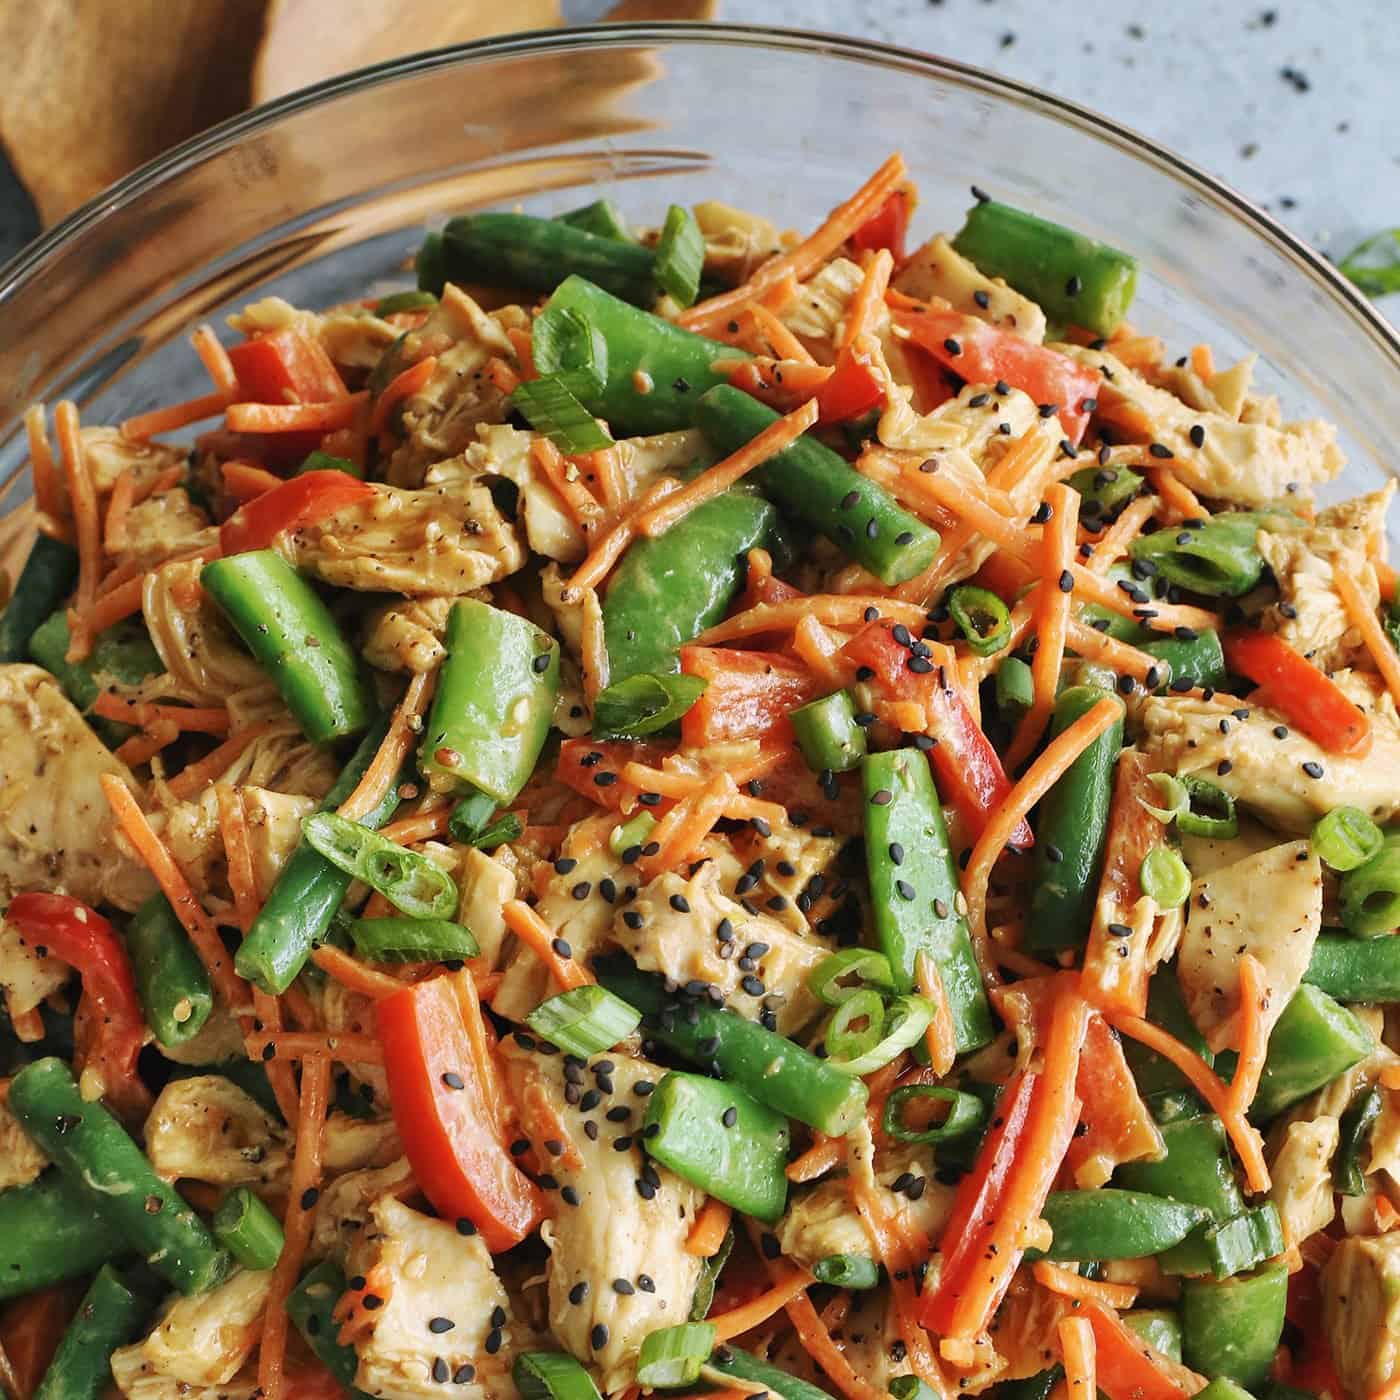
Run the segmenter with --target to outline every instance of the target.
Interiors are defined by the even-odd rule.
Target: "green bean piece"
[[[817,1282],[841,1288],[856,1290],[866,1290],[874,1288],[879,1283],[879,1269],[874,1260],[867,1256],[847,1254],[835,1254],[823,1257],[812,1266],[812,1273]]]
[[[1314,825],[1311,835],[1311,842],[1320,859],[1332,869],[1344,873],[1364,865],[1380,851],[1384,843],[1384,833],[1366,813],[1355,807],[1343,805],[1331,810]]]
[[[213,1010],[213,995],[208,973],[164,894],[153,894],[130,919],[123,935],[145,1018],[161,1046],[179,1046],[199,1033]]]
[[[664,731],[676,724],[706,690],[708,682],[699,676],[640,673],[609,685],[596,696],[593,711],[593,737],[600,739],[619,738],[637,738]]]
[[[1182,1242],[1190,1232],[1211,1218],[1205,1207],[1142,1192],[1112,1188],[1051,1192],[1041,1213],[1053,1230],[1053,1240],[1043,1257],[1072,1261],[1140,1258],[1159,1254]]]
[[[1342,878],[1340,888],[1340,910],[1343,926],[1354,936],[1367,938],[1387,933],[1400,926],[1400,832],[1388,832],[1376,852],[1362,864],[1346,872]]]
[[[1229,1378],[1221,1376],[1211,1381],[1197,1393],[1199,1400],[1255,1400],[1255,1395]],[[1269,1381],[1259,1393],[1268,1400],[1317,1400],[1308,1392],[1301,1392]]]
[[[1263,1072],[1250,1112],[1250,1117],[1265,1123],[1366,1057],[1376,1047],[1372,1035],[1351,1011],[1314,986],[1304,985],[1293,995],[1270,1034]]]
[[[555,216],[556,220],[582,229],[595,236],[623,242],[636,242],[620,211],[610,200],[601,199],[584,206]]]
[[[480,950],[478,942],[469,929],[459,923],[444,918],[388,917],[356,919],[350,926],[350,936],[360,957],[372,962],[405,962],[465,960],[477,956]]]
[[[941,541],[937,532],[901,507],[884,488],[849,465],[839,455],[811,437],[805,435],[758,467],[754,474],[762,491],[809,528],[828,537],[850,558],[888,585],[901,584],[923,571],[936,555]],[[695,423],[718,451],[735,453],[778,419],[779,414],[746,393],[725,384],[707,391],[695,406]]]
[[[230,555],[207,563],[199,576],[201,584],[277,687],[278,692],[311,743],[328,744],[364,731],[375,715],[376,705],[365,665],[311,584],[272,549]]]
[[[1034,697],[1034,685],[1030,666],[1017,656],[1008,656],[1001,663],[996,673],[996,701],[998,710],[1009,720],[1015,721],[1032,705]]]
[[[1102,869],[1115,769],[1123,738],[1123,705],[1118,701],[1119,717],[1077,757],[1041,801],[1036,844],[1032,854],[1032,894],[1024,941],[1026,950],[1036,955],[1079,947],[1087,940]],[[1105,698],[1105,692],[1095,687],[1076,686],[1062,692],[1056,700],[1051,727],[1052,737],[1061,733]]]
[[[1260,529],[1273,521],[1254,512],[1225,512],[1211,517],[1207,522],[1188,522],[1136,538],[1129,547],[1132,558],[1155,565],[1162,579],[1204,596],[1234,598],[1245,594],[1258,584],[1264,570],[1264,559],[1255,542]]]
[[[30,653],[31,638],[42,622],[58,609],[76,584],[78,572],[78,555],[73,547],[44,533],[38,533],[8,602],[0,613],[0,664],[25,661]]]
[[[717,1349],[711,1361],[712,1368],[724,1375],[763,1386],[774,1400],[832,1400],[830,1393],[809,1382],[799,1379],[748,1353],[726,1345]]]
[[[1081,516],[1105,520],[1115,514],[1138,495],[1144,483],[1144,478],[1126,467],[1094,466],[1081,469],[1070,476],[1067,483],[1081,495]]]
[[[204,1292],[223,1280],[232,1263],[188,1204],[154,1170],[138,1146],[102,1104],[83,1100],[69,1067],[54,1057],[33,1062],[11,1080],[9,1110],[55,1165],[88,1196],[90,1202],[169,1284],[189,1295]]]
[[[1187,1365],[1212,1378],[1225,1377],[1249,1388],[1266,1378],[1283,1330],[1288,1274],[1282,1263],[1260,1268],[1256,1273],[1219,1280],[1184,1280],[1182,1288],[1183,1359]]]
[[[353,1346],[342,1344],[338,1339],[340,1324],[332,1314],[347,1286],[344,1274],[333,1261],[325,1260],[308,1270],[288,1297],[285,1307],[288,1316],[314,1354],[355,1400],[369,1400],[365,1393],[353,1386],[359,1362]]]
[[[1218,631],[1204,628],[1189,637],[1164,637],[1158,631],[1132,638],[1133,644],[1165,665],[1157,690],[1165,690],[1171,681],[1190,681],[1194,687],[1220,687],[1225,683],[1226,673],[1223,651]]]
[[[214,1236],[242,1267],[254,1270],[271,1270],[280,1256],[284,1242],[283,1227],[274,1214],[247,1186],[240,1186],[228,1192],[213,1215],[211,1225]]]
[[[125,1241],[105,1215],[99,1212],[87,1193],[57,1168],[47,1169],[32,1183],[0,1190],[0,1302],[89,1274],[124,1250]]]
[[[816,772],[846,772],[858,766],[867,753],[865,730],[856,723],[854,704],[849,693],[842,690],[808,703],[790,712],[789,718],[800,750],[809,767]]]
[[[415,257],[414,263],[419,289],[432,293],[435,297],[439,295],[450,278],[445,251],[444,239],[441,232],[434,231],[426,235]]]
[[[999,596],[987,589],[969,584],[957,587],[948,594],[947,603],[952,617],[969,649],[976,655],[986,657],[1002,650],[1007,644],[1011,634],[1010,610]]]
[[[473,599],[459,599],[451,609],[444,641],[447,652],[419,755],[419,767],[435,786],[446,785],[458,791],[471,787],[505,804],[513,801],[532,773],[547,737],[559,684],[559,645],[546,633],[521,617]]]
[[[451,876],[428,858],[334,812],[316,812],[302,820],[302,837],[329,862],[383,894],[395,907],[412,919],[448,920],[454,915],[460,902],[457,887]]]
[[[1384,1102],[1379,1086],[1369,1085],[1359,1090],[1341,1117],[1339,1125],[1339,1142],[1333,1165],[1333,1179],[1336,1190],[1342,1194],[1355,1197],[1365,1194],[1365,1173],[1361,1159]]]
[[[1400,938],[1357,939],[1332,933],[1322,933],[1315,942],[1304,980],[1340,1002],[1384,1002],[1400,1000]]]
[[[131,1341],[154,1310],[156,1298],[152,1292],[136,1287],[109,1264],[104,1264],[95,1276],[33,1395],[33,1400],[98,1400],[112,1383],[110,1362],[113,1351]]]
[[[1172,1309],[1160,1308],[1156,1309],[1133,1309],[1121,1314],[1121,1319],[1128,1328],[1159,1353],[1179,1362],[1182,1354],[1182,1330],[1179,1315]]]

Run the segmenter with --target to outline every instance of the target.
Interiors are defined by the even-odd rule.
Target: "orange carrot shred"
[[[728,1341],[758,1326],[813,1284],[814,1280],[808,1271],[793,1266],[767,1290],[755,1298],[727,1312],[711,1316],[706,1320],[715,1326],[717,1342]]]
[[[1136,1299],[1138,1289],[1132,1285],[1089,1279],[1072,1270],[1048,1260],[1039,1260],[1032,1267],[1033,1276],[1042,1286],[1063,1296],[1084,1300],[1094,1299],[1116,1309],[1130,1308]]]
[[[508,928],[543,962],[562,989],[566,991],[591,984],[595,981],[589,972],[571,957],[566,958],[554,949],[555,934],[534,910],[519,900],[510,900],[504,906],[502,912]]]
[[[197,422],[212,418],[224,412],[231,402],[229,395],[223,392],[215,392],[176,404],[152,410],[125,420],[120,424],[121,435],[132,441],[143,441],[155,436],[178,430]]]
[[[221,477],[223,486],[228,495],[241,504],[251,500],[283,484],[283,479],[262,467],[252,463],[232,459],[221,465]]]
[[[1351,621],[1361,634],[1366,649],[1395,701],[1400,705],[1400,658],[1378,621],[1375,610],[1367,602],[1354,578],[1339,568],[1333,568],[1333,583]]]
[[[250,725],[230,735],[228,739],[198,761],[189,764],[167,784],[170,794],[181,800],[191,799],[223,772],[254,742],[273,731],[275,724],[271,720]]]
[[[259,906],[252,854],[245,811],[239,791],[229,782],[218,782],[214,788],[227,864],[227,876],[234,903],[239,929],[246,935],[255,920]]]
[[[197,328],[190,339],[200,359],[214,384],[216,391],[231,397],[239,391],[237,372],[227,351],[210,325],[204,324]]]
[[[261,1062],[271,1056],[294,1060],[321,1057],[344,1063],[382,1064],[384,1060],[383,1046],[374,1036],[353,1033],[302,1031],[263,1031],[245,1037],[245,1046],[250,1059]]]
[[[1087,1318],[1076,1316],[1065,1316],[1058,1322],[1057,1331],[1064,1363],[1068,1400],[1094,1400],[1097,1394],[1096,1369],[1096,1345],[1092,1327]]]
[[[1239,1030],[1239,1056],[1236,1072],[1229,1086],[1228,1099],[1232,1113],[1243,1116],[1248,1111],[1256,1094],[1264,1066],[1268,1038],[1263,1021],[1263,1014],[1268,994],[1266,979],[1262,965],[1252,953],[1245,953],[1239,959],[1239,1005],[1237,1019]]]
[[[59,486],[56,468],[45,425],[44,410],[42,404],[32,404],[26,412],[24,418],[33,484],[33,492],[36,508],[54,521],[60,521],[65,513],[62,493]]]
[[[320,403],[263,404],[259,403],[230,403],[225,410],[226,424],[231,431],[245,433],[272,433],[314,431],[323,433],[350,427],[355,421],[360,408],[369,398],[366,390],[339,399]]]
[[[746,346],[760,356],[771,355],[775,358],[812,366],[816,365],[815,359],[793,332],[769,308],[755,301],[746,306],[738,318],[746,333]]]
[[[885,298],[894,266],[892,253],[887,249],[880,249],[871,260],[860,284],[848,307],[840,345],[842,349],[852,346],[860,335],[874,334],[880,313],[884,310]]]
[[[339,815],[351,821],[360,821],[380,804],[395,781],[414,742],[435,680],[434,673],[414,673],[394,713],[384,740],[354,789],[337,810]]]
[[[102,691],[90,707],[90,713],[115,721],[127,723],[137,727],[145,727],[161,721],[172,723],[180,732],[196,732],[210,734],[222,734],[227,732],[230,722],[227,710],[216,707],[200,708],[130,701],[110,691]]]
[[[732,1207],[712,1196],[698,1214],[685,1243],[685,1252],[693,1256],[711,1258],[719,1252],[730,1227],[732,1216]]]
[[[599,530],[606,520],[606,514],[600,503],[589,491],[577,474],[577,468],[568,463],[553,442],[543,437],[536,437],[531,446],[531,457],[549,482],[580,529],[586,536]]]
[[[369,423],[369,432],[374,437],[386,430],[391,413],[401,402],[419,392],[428,384],[436,370],[438,362],[436,356],[430,356],[399,372],[375,399]]]
[[[618,521],[599,537],[568,582],[567,589],[595,588],[601,584],[635,538],[637,533],[636,524],[639,517],[669,495],[681,489],[674,477],[664,476],[652,483],[641,498],[634,512]]]
[[[325,943],[312,951],[311,959],[330,978],[351,991],[378,1000],[403,990],[406,982],[384,972],[378,971],[343,950]]]
[[[440,838],[448,833],[453,803],[447,802],[395,820],[381,828],[380,834],[399,844],[411,845],[421,841]]]
[[[84,660],[90,654],[92,634],[87,619],[93,608],[102,560],[102,550],[96,491],[83,446],[77,409],[71,400],[64,400],[55,408],[54,421],[69,499],[75,522],[75,541],[79,558],[79,572],[73,607],[70,611],[71,640],[66,659],[71,662]]]
[[[649,879],[692,858],[717,821],[724,816],[731,800],[738,797],[736,785],[729,773],[720,773],[711,778],[701,790],[681,800],[662,819],[653,830],[651,840],[658,848],[654,854],[642,857],[638,864],[639,874]]]
[[[125,548],[127,519],[135,497],[135,476],[129,469],[118,477],[110,496],[103,526],[102,547],[108,555],[115,555]]]
[[[179,728],[169,720],[160,719],[155,721],[144,731],[127,739],[114,751],[114,755],[129,767],[134,768],[148,762],[153,757],[178,739],[180,732]]]
[[[926,1044],[932,1069],[940,1078],[950,1071],[956,1057],[956,1038],[950,1006],[942,977],[934,961],[921,950],[916,956],[916,979],[920,992],[935,1007],[935,1013],[926,1031]]]

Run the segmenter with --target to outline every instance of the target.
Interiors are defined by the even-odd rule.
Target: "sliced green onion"
[[[557,379],[542,378],[520,383],[510,396],[510,405],[522,414],[535,430],[546,436],[567,456],[605,449],[614,441],[573,393]]]
[[[655,277],[660,287],[682,307],[690,307],[694,302],[698,292],[705,254],[704,237],[692,213],[685,207],[673,204],[669,207],[656,248]]]
[[[568,1053],[586,1057],[610,1049],[633,1032],[640,1023],[641,1014],[628,1003],[601,986],[591,985],[576,988],[549,998],[534,1009],[526,1018],[528,1024],[539,1036]]]
[[[278,1262],[284,1242],[283,1227],[274,1214],[247,1186],[241,1186],[230,1191],[225,1196],[211,1219],[211,1229],[215,1237],[243,1267],[253,1270],[269,1270]]]
[[[478,790],[472,790],[463,796],[454,807],[448,821],[449,834],[457,841],[484,850],[490,850],[502,844],[517,840],[523,832],[523,823],[515,813],[507,812],[496,818],[497,804],[494,798]]]
[[[689,675],[641,673],[612,684],[599,693],[594,702],[593,734],[595,738],[635,738],[659,732],[679,720],[705,691],[709,682],[703,678]]]
[[[332,470],[338,471],[361,480],[365,478],[365,467],[346,458],[316,450],[309,453],[293,474],[298,475],[315,471]]]
[[[840,1002],[826,1029],[824,1043],[829,1059],[833,1062],[855,1059],[874,1049],[880,1042],[885,1020],[885,1001],[881,993],[869,988],[857,988]]]
[[[512,1377],[523,1400],[601,1400],[599,1393],[587,1371],[577,1359],[565,1353],[523,1352],[516,1357],[512,1369]]]
[[[469,929],[460,923],[434,918],[420,919],[396,917],[356,919],[350,926],[350,935],[360,956],[371,962],[410,962],[464,960],[477,956],[480,951],[478,942]]]
[[[943,1143],[979,1130],[987,1118],[987,1105],[977,1095],[938,1085],[907,1085],[892,1092],[886,1100],[882,1121],[883,1132],[893,1140],[908,1143]],[[920,1128],[910,1126],[906,1120],[907,1106],[921,1100],[941,1102],[948,1104],[947,1112],[940,1122]]]
[[[1169,846],[1157,845],[1150,850],[1142,861],[1139,874],[1139,883],[1142,893],[1150,897],[1161,910],[1177,908],[1190,896],[1191,874],[1179,853]]]
[[[1238,835],[1239,826],[1234,797],[1208,781],[1192,775],[1185,775],[1179,779],[1188,794],[1189,805],[1185,811],[1177,812],[1176,823],[1178,829],[1186,834],[1216,839],[1232,839]]]
[[[1340,271],[1364,293],[1372,297],[1386,295],[1400,290],[1400,228],[1392,228],[1374,234],[1353,248],[1338,265]]]
[[[608,352],[606,342],[600,330],[571,308],[548,307],[533,322],[531,330],[532,356],[539,375],[557,382],[581,400],[602,394],[607,381]]]
[[[819,1259],[812,1267],[812,1274],[818,1283],[854,1290],[867,1290],[875,1287],[879,1280],[879,1268],[872,1259],[864,1255],[836,1254]]]
[[[1031,667],[1019,657],[1008,656],[1001,663],[996,673],[996,702],[999,710],[1014,716],[1015,712],[1029,709],[1034,700],[1034,688]]]
[[[1178,777],[1165,773],[1154,773],[1149,776],[1149,780],[1161,795],[1164,806],[1154,807],[1144,802],[1144,807],[1165,824],[1171,824],[1179,815],[1190,810],[1190,797],[1185,785]]]
[[[1384,841],[1384,835],[1380,828],[1365,812],[1353,806],[1339,806],[1329,812],[1316,823],[1311,834],[1311,842],[1319,858],[1332,869],[1341,872],[1353,870],[1364,864],[1379,851]]]
[[[621,213],[612,202],[606,199],[601,199],[580,208],[555,216],[556,221],[577,227],[598,237],[608,238],[620,242],[636,242]]]
[[[524,823],[516,813],[506,812],[494,821],[488,824],[470,844],[484,851],[490,851],[501,845],[518,840],[524,832]]]
[[[676,1325],[650,1332],[641,1345],[636,1378],[639,1384],[646,1389],[688,1386],[697,1380],[716,1343],[716,1328],[712,1323],[700,1322]]]
[[[1343,875],[1340,885],[1340,909],[1343,926],[1355,936],[1368,937],[1386,933],[1400,926],[1400,834],[1387,834],[1379,851],[1363,865]]]
[[[1361,1088],[1341,1117],[1339,1123],[1339,1142],[1333,1165],[1333,1181],[1336,1190],[1342,1194],[1355,1197],[1365,1194],[1365,1174],[1361,1164],[1361,1156],[1385,1101],[1378,1085]]]
[[[837,1007],[865,988],[859,985],[843,985],[843,979],[852,978],[885,992],[894,991],[893,973],[888,957],[872,949],[850,948],[828,955],[808,975],[808,989],[826,1005]]]
[[[432,292],[421,290],[406,290],[387,295],[379,299],[374,308],[376,316],[383,317],[398,313],[435,307],[438,303],[438,299]]]
[[[887,1011],[883,1009],[871,1015],[868,999],[862,1009],[856,1005],[866,999],[879,997],[872,991],[863,991],[844,1002],[834,1015],[830,1026],[835,1027],[839,1018],[845,1017],[845,1027],[860,1014],[871,1016],[869,1029],[862,1032],[843,1031],[839,1050],[832,1050],[831,1027],[827,1033],[828,1062],[835,1068],[852,1075],[863,1076],[883,1067],[903,1051],[914,1045],[933,1019],[934,1007],[923,997],[912,995],[901,996],[890,1003]],[[875,1030],[874,1044],[866,1044],[870,1030]]]
[[[911,1374],[907,1374],[890,1379],[887,1388],[895,1400],[939,1400],[938,1393],[926,1382],[919,1377]]]
[[[609,846],[613,855],[620,859],[629,851],[637,851],[646,844],[656,823],[656,818],[649,812],[642,810],[627,821],[615,827],[609,837]]]
[[[450,919],[460,903],[456,884],[448,874],[426,858],[357,823],[330,812],[316,812],[304,819],[301,830],[306,841],[331,863],[380,892],[403,913],[414,919]]]
[[[1011,635],[1010,613],[1004,601],[990,590],[973,585],[964,585],[953,589],[947,600],[950,614],[970,648],[977,656],[989,656],[1005,647]]]

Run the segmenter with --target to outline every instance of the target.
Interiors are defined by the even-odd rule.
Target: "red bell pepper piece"
[[[101,1075],[108,1100],[124,1112],[149,1107],[149,1099],[137,1073],[137,1058],[146,1038],[146,1026],[126,948],[110,922],[85,904],[67,895],[32,892],[15,896],[6,913],[6,921],[16,928],[27,944],[70,965],[82,978],[82,996],[89,1012],[93,1038],[86,1063]]]
[[[892,307],[893,322],[908,333],[910,340],[968,383],[992,385],[1001,380],[1029,395],[1038,405],[1054,404],[1069,440],[1076,445],[1081,439],[1091,412],[1084,403],[1095,398],[1099,381],[1097,373],[1060,353],[1032,343],[1011,332],[959,312],[909,301],[906,297]]]
[[[598,741],[584,737],[565,740],[561,745],[556,766],[556,779],[598,805],[614,810],[631,809],[637,790],[620,777],[624,766],[633,761],[653,767],[669,749],[656,743],[618,740]]]
[[[1144,1342],[1123,1323],[1116,1313],[1097,1300],[1088,1300],[1081,1303],[1079,1313],[1089,1319],[1095,1339],[1097,1385],[1112,1400],[1186,1400],[1188,1392],[1181,1379],[1173,1374],[1174,1364]]]
[[[0,1321],[0,1350],[8,1358],[18,1397],[23,1400],[33,1397],[81,1301],[83,1289],[78,1283],[67,1283],[39,1290],[17,1299],[6,1307]]]
[[[868,679],[889,699],[914,700],[923,705],[928,721],[928,733],[936,742],[928,754],[940,791],[957,809],[975,840],[1012,788],[998,754],[973,717],[959,691],[940,680],[939,668],[917,672],[910,669],[911,650],[894,639],[892,624],[883,620],[870,623],[843,648],[841,655],[850,662],[873,673]],[[1020,822],[1008,843],[1016,849],[1028,849],[1034,839],[1027,821]]]
[[[707,689],[680,720],[683,744],[696,750],[718,743],[755,738],[776,743],[791,743],[792,735],[787,717],[790,711],[821,694],[821,682],[806,668],[780,653],[687,645],[680,650],[682,673],[707,679]]]
[[[459,999],[449,977],[441,976],[410,986],[376,1003],[377,1028],[384,1047],[391,1105],[411,1166],[426,1196],[443,1219],[471,1219],[492,1253],[508,1250],[533,1231],[545,1214],[543,1199],[537,1187],[519,1169],[489,1127],[494,1120]]]
[[[1223,641],[1226,662],[1230,669],[1257,683],[1254,699],[1282,712],[1294,727],[1330,753],[1354,757],[1364,756],[1372,746],[1369,719],[1332,680],[1276,634],[1241,629],[1227,634]]]
[[[819,422],[825,424],[844,422],[859,418],[884,403],[886,396],[885,380],[869,347],[858,345],[862,337],[857,337],[857,343],[842,349],[830,376],[816,394],[819,410]]]
[[[286,329],[260,335],[230,348],[229,355],[237,375],[242,401],[271,404],[332,402],[346,397],[348,391],[329,356],[318,341],[296,330]]]
[[[220,528],[220,547],[225,556],[270,547],[278,534],[314,525],[342,509],[366,500],[376,494],[373,486],[338,470],[317,470],[296,476],[241,506]]]
[[[877,212],[851,236],[851,243],[858,250],[870,250],[889,249],[897,266],[905,260],[905,241],[910,213],[908,196],[904,190],[896,190],[890,194]]]

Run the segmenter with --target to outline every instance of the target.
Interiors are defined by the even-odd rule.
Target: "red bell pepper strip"
[[[271,547],[278,534],[315,525],[341,509],[367,500],[375,494],[375,487],[338,470],[316,470],[294,477],[241,506],[220,528],[220,546],[224,556]]]
[[[908,333],[910,340],[968,383],[991,385],[1001,381],[1026,393],[1039,405],[1053,404],[1071,444],[1080,442],[1092,411],[1085,403],[1096,398],[1099,380],[1097,373],[1062,354],[971,316],[894,295],[891,309],[894,324]]]
[[[421,1187],[441,1218],[471,1220],[493,1254],[510,1248],[532,1232],[546,1213],[540,1191],[518,1168],[503,1145],[489,1130],[495,1110],[487,1099],[460,1001],[449,977],[439,976],[406,988],[376,1003],[378,1035],[384,1047],[390,1102],[410,1163]]]
[[[1227,667],[1255,682],[1259,689],[1252,698],[1283,713],[1293,726],[1329,752],[1352,757],[1363,757],[1372,746],[1369,719],[1328,676],[1308,662],[1301,654],[1275,634],[1249,630],[1229,632],[1223,640]]]
[[[329,356],[319,342],[296,330],[287,329],[257,336],[230,348],[229,355],[238,378],[241,401],[271,404],[332,402],[346,397],[347,389]]]
[[[34,1395],[82,1299],[83,1289],[78,1283],[67,1283],[39,1290],[17,1299],[6,1307],[0,1319],[0,1350],[8,1358],[18,1400],[30,1400]]]
[[[1079,1314],[1087,1317],[1094,1332],[1097,1386],[1112,1400],[1185,1400],[1190,1392],[1182,1380],[1189,1372],[1180,1367],[1181,1376],[1176,1375],[1177,1364],[1156,1351],[1128,1328],[1115,1312],[1098,1300],[1084,1300],[1079,1307]]]
[[[622,779],[621,772],[627,764],[634,761],[647,766],[654,766],[669,749],[655,743],[615,740],[597,741],[585,737],[565,740],[561,745],[556,766],[556,780],[598,805],[614,810],[631,810],[638,791]],[[659,807],[652,810],[659,815]]]
[[[905,260],[905,242],[910,213],[909,198],[904,190],[896,190],[890,194],[877,212],[851,236],[851,243],[856,249],[875,251],[886,247],[892,253],[896,266]]]
[[[870,623],[842,649],[841,657],[871,673],[867,679],[889,699],[918,701],[925,708],[929,734],[936,742],[928,754],[941,793],[956,807],[974,839],[981,834],[994,812],[1013,787],[992,744],[975,721],[959,691],[940,678],[939,668],[910,670],[911,661],[916,660],[909,647],[894,639],[893,625],[883,620]],[[1020,822],[1008,843],[1015,849],[1030,849],[1034,839],[1027,821]]]
[[[707,679],[708,687],[681,719],[682,743],[697,750],[718,743],[754,738],[777,743],[792,743],[791,728],[787,718],[791,710],[822,694],[821,682],[806,668],[780,653],[687,645],[680,650],[682,673]]]
[[[886,382],[869,345],[859,344],[865,337],[857,337],[857,342],[841,350],[831,374],[816,394],[819,410],[819,423],[826,424],[844,422],[859,418],[884,403],[886,398]]]
[[[68,964],[82,977],[82,996],[90,1016],[92,1043],[86,1064],[100,1074],[108,1100],[124,1112],[149,1107],[149,1099],[137,1072],[137,1058],[146,1038],[146,1026],[126,948],[110,922],[85,904],[67,895],[32,892],[15,896],[4,916],[28,945]]]

